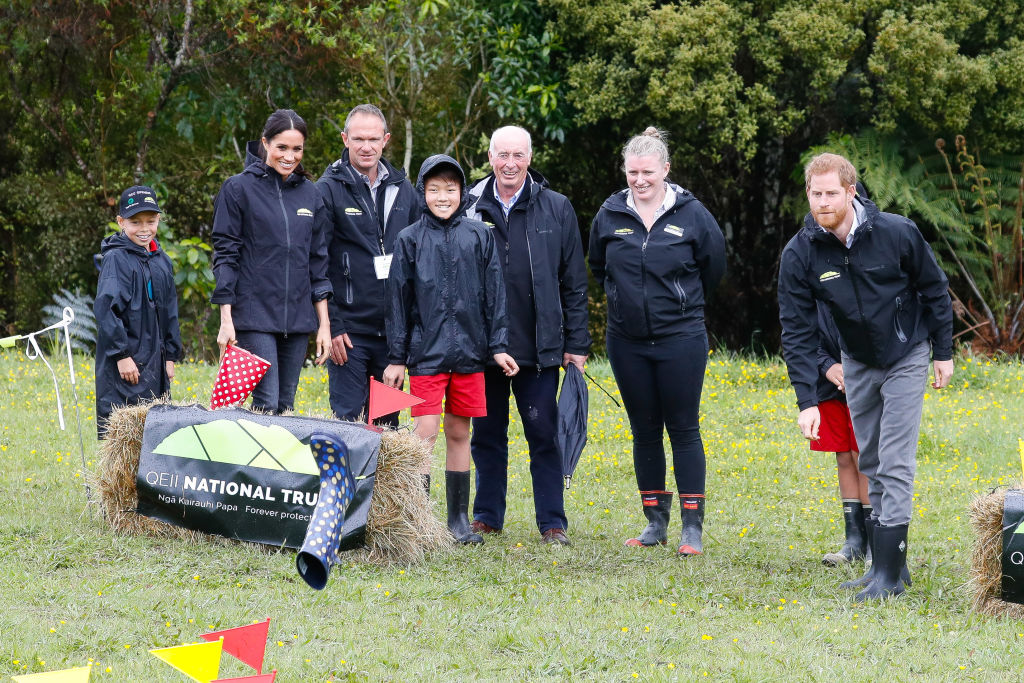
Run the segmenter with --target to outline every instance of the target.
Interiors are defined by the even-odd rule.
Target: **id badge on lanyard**
[[[379,280],[383,280],[388,278],[390,268],[392,260],[393,254],[385,254],[374,256],[374,267],[377,279]]]

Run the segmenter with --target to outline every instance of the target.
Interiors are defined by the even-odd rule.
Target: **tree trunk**
[[[403,166],[406,172],[407,176],[411,174],[411,165],[413,138],[412,119],[411,117],[406,117],[405,122],[405,140],[404,161]]]

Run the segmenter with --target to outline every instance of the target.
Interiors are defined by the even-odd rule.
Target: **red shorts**
[[[486,417],[486,404],[484,372],[467,374],[453,373],[442,373],[434,375],[410,376],[410,392],[413,396],[424,399],[423,403],[411,407],[412,417],[427,415],[440,415],[442,396],[445,400],[444,412],[454,415],[466,417]]]
[[[848,407],[843,401],[832,399],[818,405],[821,419],[820,423],[818,440],[809,442],[811,451],[830,452],[836,453],[840,452],[855,451],[859,452]]]

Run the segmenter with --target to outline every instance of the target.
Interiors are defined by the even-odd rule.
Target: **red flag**
[[[217,679],[211,683],[274,683],[277,671],[273,670],[271,673],[225,679]]]
[[[235,657],[253,668],[258,672],[262,671],[270,619],[268,617],[264,622],[217,631],[200,635],[204,640],[213,641],[223,637],[223,651]],[[246,678],[237,680],[250,680]]]
[[[391,387],[371,378],[369,392],[368,422],[371,422],[381,416],[396,412],[408,407],[420,404],[425,400]]]
[[[215,408],[242,404],[272,365],[269,362],[237,346],[228,345],[225,350],[212,393],[210,407]]]

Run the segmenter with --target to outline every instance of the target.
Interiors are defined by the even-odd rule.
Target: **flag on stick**
[[[275,669],[270,673],[224,679],[218,679],[211,683],[274,683],[277,671]]]
[[[228,345],[225,350],[212,393],[210,407],[214,408],[238,405],[244,402],[271,366],[270,362],[236,346]]]
[[[413,406],[423,402],[425,400],[391,387],[371,377],[370,381],[368,415],[367,421],[371,422],[379,417],[402,410],[407,407]]]
[[[91,672],[91,665],[86,666],[56,671],[12,676],[13,680],[18,683],[88,683]]]
[[[201,683],[210,683],[219,676],[219,668],[222,649],[223,639],[219,638],[214,642],[208,642],[155,649],[149,652],[190,678]]]
[[[213,641],[223,637],[223,651],[255,669],[258,673],[262,673],[262,668],[264,659],[270,620],[268,617],[265,621],[249,625],[216,631],[199,636],[207,641]]]

